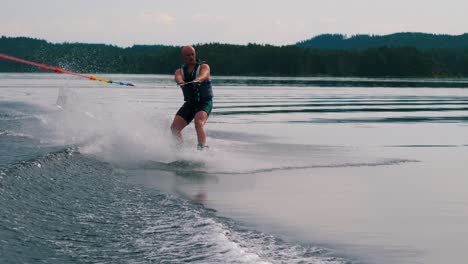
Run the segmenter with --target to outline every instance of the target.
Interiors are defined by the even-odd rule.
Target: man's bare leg
[[[208,119],[208,114],[204,111],[200,111],[196,113],[195,118],[195,128],[197,133],[197,137],[199,146],[205,146],[206,144],[206,134],[204,126],[205,126],[206,122]]]
[[[187,123],[181,116],[177,115],[176,115],[171,125],[171,128],[172,134],[176,139],[178,144],[182,144],[183,140],[181,132],[188,124]]]

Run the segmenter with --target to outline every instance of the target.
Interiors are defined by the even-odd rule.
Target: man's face
[[[195,64],[196,62],[196,54],[194,49],[192,49],[186,48],[188,49],[184,49],[182,53],[183,57],[184,60],[186,64]]]

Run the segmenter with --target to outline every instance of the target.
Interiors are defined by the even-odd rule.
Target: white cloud
[[[144,24],[156,24],[170,26],[168,25],[173,25],[176,21],[176,17],[172,15],[167,13],[155,12],[142,12],[138,17],[138,21]]]

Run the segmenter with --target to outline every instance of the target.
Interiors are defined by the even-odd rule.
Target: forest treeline
[[[212,75],[279,76],[345,76],[368,77],[468,77],[468,44],[447,48],[446,44],[441,46],[423,47],[416,45],[395,45],[391,43],[382,43],[375,47],[357,48],[315,48],[299,43],[295,45],[279,46],[253,44],[241,45],[211,43],[196,45],[198,57],[210,63]],[[159,45],[137,45],[126,48],[102,44],[64,43],[56,44],[41,40],[23,37],[0,37],[0,52],[25,59],[64,68],[68,70],[89,73],[126,73],[149,74],[172,74],[182,63],[180,47]],[[0,72],[39,72],[43,70],[30,66],[0,59]]]
[[[468,33],[460,35],[455,35],[419,33],[393,33],[395,34],[383,35],[354,35],[349,37],[342,34],[322,34],[307,40],[296,43],[296,45],[305,47],[321,49],[365,49],[375,47],[389,46],[394,47],[409,46],[421,49],[427,49],[442,48],[446,49],[459,48],[468,48]]]

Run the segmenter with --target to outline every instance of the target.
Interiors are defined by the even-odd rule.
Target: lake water
[[[171,75],[104,75],[112,79],[135,83],[136,87],[123,87],[56,74],[0,74],[0,263],[7,263],[385,263],[464,263],[468,257],[468,137],[468,80],[319,78],[214,77],[214,108],[207,125],[209,151],[196,152],[196,138],[193,124],[183,131],[184,145],[177,148],[168,130],[173,116],[182,103],[182,93],[173,83]]]

